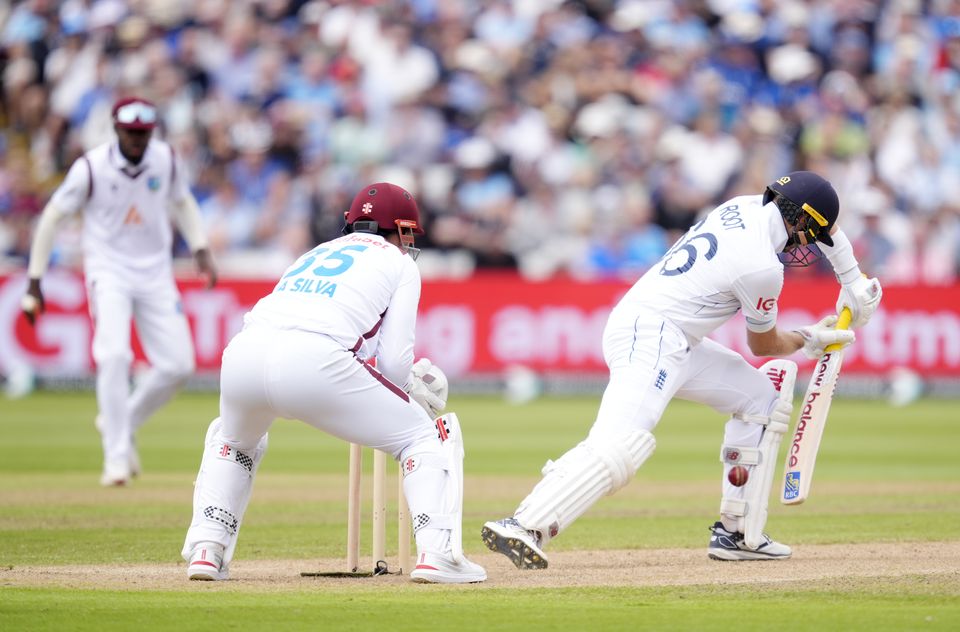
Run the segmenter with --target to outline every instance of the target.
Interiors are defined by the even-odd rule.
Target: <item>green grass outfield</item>
[[[658,629],[693,630],[960,630],[960,570],[916,559],[910,572],[879,570],[817,575],[845,545],[887,551],[916,546],[930,552],[940,543],[955,554],[960,542],[960,409],[957,401],[923,400],[902,409],[877,401],[841,400],[835,402],[820,455],[811,499],[797,508],[772,503],[768,531],[797,550],[793,560],[758,564],[713,563],[731,582],[708,575],[637,583],[627,567],[596,584],[576,585],[581,569],[570,563],[580,552],[599,559],[634,551],[669,574],[670,558],[658,557],[660,551],[679,550],[704,560],[708,533],[719,502],[719,447],[724,419],[705,407],[673,402],[657,430],[658,449],[626,489],[601,501],[549,547],[564,560],[547,571],[557,584],[505,567],[506,559],[486,552],[477,535],[482,522],[509,514],[538,479],[541,466],[583,438],[596,412],[598,398],[554,398],[514,407],[496,398],[452,398],[449,409],[458,412],[466,439],[465,549],[491,571],[491,581],[477,586],[425,586],[391,580],[298,580],[299,572],[343,556],[345,535],[346,445],[298,422],[280,421],[274,426],[237,549],[233,581],[214,584],[186,582],[179,553],[191,512],[192,486],[207,425],[217,412],[217,397],[211,394],[181,394],[142,430],[139,439],[145,474],[128,489],[103,489],[97,486],[101,459],[93,393],[41,393],[0,404],[0,630],[207,630],[222,627],[322,630],[371,629],[501,630]],[[265,564],[289,559],[290,582],[244,582],[242,562]],[[143,583],[114,569],[156,567],[159,580]],[[369,506],[366,502],[362,549],[369,553]],[[396,552],[393,523],[388,534],[388,556]],[[817,561],[804,554],[804,547],[825,554]],[[813,575],[789,578],[791,567]]]

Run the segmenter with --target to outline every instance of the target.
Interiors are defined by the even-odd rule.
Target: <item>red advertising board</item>
[[[463,281],[425,281],[417,334],[417,355],[430,357],[452,377],[483,373],[495,373],[514,365],[558,373],[605,373],[600,340],[609,310],[628,288],[626,283],[561,280],[530,282],[511,274],[480,274]],[[868,326],[857,332],[857,343],[846,352],[844,367],[845,374],[880,375],[896,367],[908,367],[928,376],[960,377],[960,286],[885,287],[883,304]],[[48,309],[34,330],[19,314],[19,304],[26,282],[23,276],[0,276],[0,374],[25,364],[44,376],[83,376],[92,373],[90,349],[91,332],[82,277],[60,270],[43,279]],[[193,328],[198,366],[201,370],[217,370],[224,345],[239,328],[244,313],[274,285],[270,281],[226,279],[209,292],[194,281],[182,281],[183,307]],[[779,326],[788,328],[811,323],[832,311],[838,288],[832,281],[791,280],[789,274],[780,305]],[[710,337],[750,358],[741,317],[736,316]],[[793,358],[803,365],[811,364],[799,353]]]

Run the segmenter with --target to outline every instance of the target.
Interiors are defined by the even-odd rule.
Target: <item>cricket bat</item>
[[[819,359],[808,384],[792,440],[787,452],[781,498],[782,504],[795,505],[803,503],[809,495],[816,461],[843,358],[843,349],[841,345],[836,344],[826,347],[824,355]],[[844,306],[838,318],[836,329],[848,329],[852,316],[848,308]]]

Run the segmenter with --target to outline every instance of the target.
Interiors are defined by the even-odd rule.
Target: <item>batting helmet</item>
[[[363,232],[379,234],[397,232],[404,248],[415,256],[414,235],[424,235],[420,222],[419,207],[411,194],[399,186],[384,182],[378,182],[364,187],[354,198],[345,216],[346,225],[344,229],[344,233]]]
[[[767,186],[764,193],[763,203],[775,202],[783,218],[795,231],[788,236],[787,245],[790,255],[786,259],[781,258],[786,265],[801,266],[809,265],[821,257],[822,253],[815,243],[819,241],[829,246],[834,246],[829,232],[836,222],[839,212],[839,199],[837,193],[829,182],[815,173],[808,171],[794,171],[779,178]],[[800,233],[806,237],[807,245],[800,242]]]

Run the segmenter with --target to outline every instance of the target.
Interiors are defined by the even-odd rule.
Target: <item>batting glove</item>
[[[876,278],[869,279],[863,276],[859,276],[849,284],[842,286],[836,305],[837,314],[841,312],[844,306],[849,308],[852,316],[850,328],[858,328],[866,325],[878,307],[882,296],[882,289],[879,282]]]
[[[855,341],[855,335],[852,330],[834,329],[838,319],[836,315],[831,315],[814,324],[795,330],[805,340],[802,350],[809,359],[816,359],[822,356],[826,347],[833,344],[838,344],[845,346]]]

